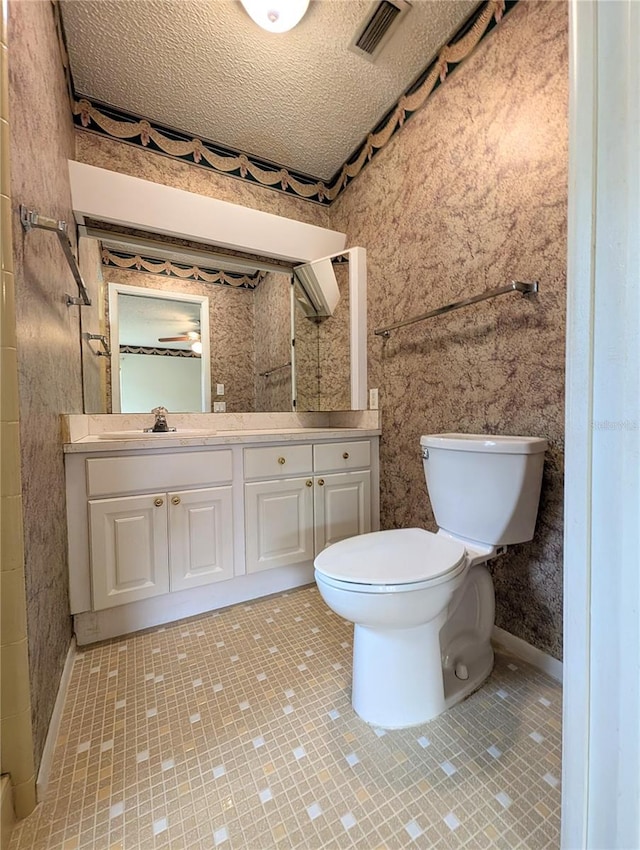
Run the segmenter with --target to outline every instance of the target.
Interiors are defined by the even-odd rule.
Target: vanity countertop
[[[303,442],[315,442],[326,440],[346,439],[351,440],[381,435],[381,428],[325,426],[321,427],[281,428],[208,431],[202,428],[196,433],[192,430],[186,429],[164,434],[125,432],[107,432],[86,435],[72,442],[64,443],[64,453],[105,453],[117,451],[182,448],[210,447],[244,444]]]

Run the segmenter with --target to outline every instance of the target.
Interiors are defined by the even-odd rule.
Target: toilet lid
[[[463,545],[420,528],[409,528],[369,533],[346,539],[330,546],[317,556],[314,563],[315,569],[321,574],[337,580],[354,583],[374,585],[397,585],[421,582],[440,577],[458,568],[464,560],[466,552]]]

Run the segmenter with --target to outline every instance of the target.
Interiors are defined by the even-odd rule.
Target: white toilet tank
[[[422,436],[420,441],[427,486],[436,521],[440,529],[458,537],[495,546],[512,544],[531,540],[534,532],[540,493],[546,440],[531,437],[481,435],[448,433]]]

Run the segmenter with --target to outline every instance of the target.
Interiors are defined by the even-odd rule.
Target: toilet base
[[[439,635],[446,618],[446,611],[426,624],[406,629],[377,629],[355,624],[354,632],[352,705],[357,714],[369,724],[386,729],[398,729],[419,725],[439,715],[446,707]]]
[[[443,668],[445,703],[447,710],[459,703],[482,686],[493,670],[494,662],[494,654],[490,643],[486,642],[483,646],[477,646],[477,651],[473,653],[473,658],[466,658],[466,664],[469,676],[467,680],[462,680],[457,677],[453,668]]]

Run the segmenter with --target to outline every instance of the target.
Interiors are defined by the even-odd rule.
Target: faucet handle
[[[164,406],[159,406],[151,410],[151,413],[155,415],[155,422],[152,428],[144,429],[145,432],[162,433],[172,431],[176,431],[176,427],[169,427],[166,419],[168,412]]]

